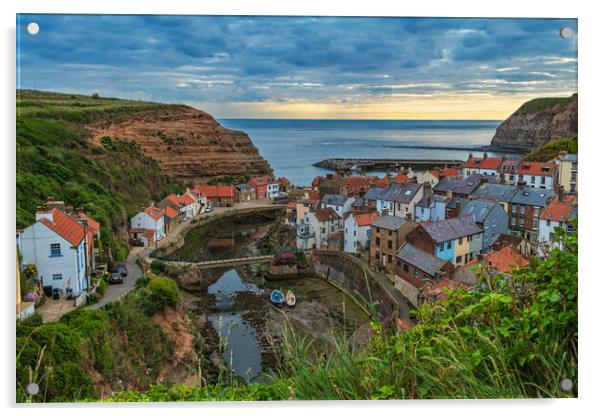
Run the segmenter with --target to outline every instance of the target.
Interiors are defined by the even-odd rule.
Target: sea
[[[271,165],[277,177],[285,176],[296,186],[309,185],[314,177],[329,173],[325,170],[312,165],[326,158],[397,158],[420,159],[452,159],[465,160],[471,151],[478,153],[482,146],[489,145],[497,127],[502,121],[467,120],[463,121],[427,120],[312,120],[286,119],[220,119],[219,122],[226,128],[243,131],[247,133],[261,154]],[[493,152],[489,152],[493,156],[497,155]]]

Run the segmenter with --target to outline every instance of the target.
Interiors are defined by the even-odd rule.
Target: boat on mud
[[[276,306],[281,307],[286,303],[286,299],[284,295],[280,290],[275,289],[271,292],[270,299],[271,303]]]
[[[286,294],[286,305],[289,307],[294,307],[296,303],[296,297],[292,291],[290,290],[288,290]]]

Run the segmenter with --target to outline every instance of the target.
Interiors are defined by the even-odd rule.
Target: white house
[[[414,220],[417,222],[432,221],[437,221],[445,219],[447,200],[446,196],[435,194],[430,194],[423,197],[415,206]]]
[[[148,207],[131,218],[131,230],[153,230],[153,241],[159,241],[166,235],[165,219],[162,211],[160,208],[152,207]]]
[[[572,226],[569,221],[577,216],[576,207],[570,204],[558,202],[552,202],[543,210],[539,218],[538,237],[538,241],[545,249],[557,246],[559,244],[553,241],[556,233],[555,228],[559,227],[566,231],[572,231]]]
[[[299,238],[299,232],[297,236],[297,244],[298,248],[320,248],[326,245],[329,236],[342,230],[343,224],[343,219],[331,208],[321,208],[306,214],[303,223],[298,225],[305,233],[308,241],[311,246],[305,247],[300,246],[307,244]]]
[[[43,286],[49,286],[60,289],[64,295],[70,292],[76,297],[88,290],[89,258],[93,244],[93,233],[89,230],[74,217],[56,208],[51,209],[36,212],[36,222],[19,233],[17,241],[22,258],[22,264],[36,264],[38,272],[38,277],[42,279]]]
[[[524,182],[525,185],[532,188],[537,188],[541,189],[554,190],[557,182],[557,166],[555,163],[537,162],[523,162],[518,166],[517,178],[517,182]]]
[[[331,208],[341,217],[352,209],[352,205],[355,200],[354,198],[343,195],[337,194],[325,194],[320,204],[321,208]]]
[[[356,253],[359,249],[368,250],[370,241],[370,224],[380,216],[376,211],[372,213],[350,213],[344,221],[344,251],[351,253]]]

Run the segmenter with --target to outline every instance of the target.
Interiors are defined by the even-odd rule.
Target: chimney
[[[427,181],[423,183],[423,193],[424,195],[428,195],[432,194],[432,187],[431,183]]]
[[[448,199],[450,199],[454,196],[453,195],[452,189],[448,189],[446,192],[446,195]]]
[[[52,196],[48,196],[47,198],[46,207],[47,210],[51,210],[55,208],[62,212],[66,211],[65,210],[65,203],[61,201],[55,201],[53,197]]]
[[[556,188],[556,192],[558,196],[558,200],[559,202],[563,202],[564,196],[564,187],[561,185],[557,185]]]
[[[487,159],[488,155],[486,151],[483,153],[483,160]]]

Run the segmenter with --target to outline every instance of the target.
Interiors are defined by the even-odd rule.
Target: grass
[[[519,111],[525,113],[540,112],[549,109],[558,105],[565,105],[572,100],[577,98],[577,94],[572,95],[574,96],[568,97],[540,98],[533,99],[525,103],[520,107]]]
[[[529,161],[533,161],[546,162],[558,156],[561,151],[566,151],[569,153],[578,153],[578,138],[575,137],[571,139],[564,139],[556,140],[550,143],[548,143],[534,150],[525,156],[524,160]]]

